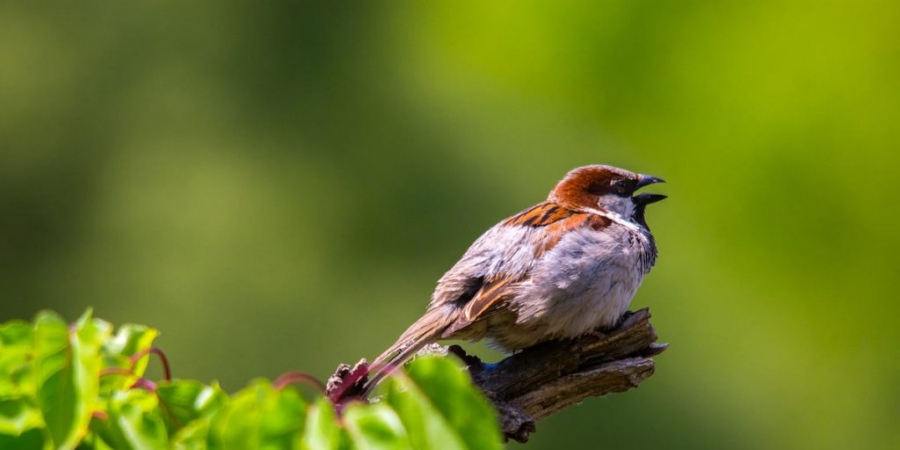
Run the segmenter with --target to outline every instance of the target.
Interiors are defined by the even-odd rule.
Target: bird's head
[[[573,169],[561,180],[551,192],[548,200],[574,210],[585,211],[600,209],[616,214],[646,228],[644,213],[647,205],[665,199],[666,195],[645,193],[635,195],[636,190],[651,184],[665,182],[661,178],[635,173],[615,167],[603,165],[591,165]]]

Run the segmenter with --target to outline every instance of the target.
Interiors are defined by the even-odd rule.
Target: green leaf
[[[118,448],[112,444],[116,442],[116,438],[113,432],[108,419],[101,419],[94,417],[91,421],[89,428],[89,432],[85,438],[79,443],[77,449],[82,450],[106,450],[114,449]]]
[[[79,444],[76,448],[76,450],[119,450],[102,440],[96,439],[92,434],[88,434]]]
[[[125,324],[120,327],[113,338],[108,340],[104,344],[103,349],[104,357],[121,357],[127,359],[136,354],[151,348],[153,342],[159,334],[159,331],[153,328],[142,325],[130,324]],[[134,365],[134,373],[138,376],[142,376],[146,368],[148,362],[148,358],[142,358]]]
[[[213,448],[208,445],[208,438],[210,422],[208,418],[200,418],[189,423],[179,430],[172,438],[172,448],[179,450],[204,450],[208,448]]]
[[[481,392],[473,385],[469,376],[456,361],[449,358],[421,358],[412,362],[407,369],[407,377],[399,376],[388,386],[390,390],[386,402],[396,409],[409,432],[416,448],[502,449],[501,437],[495,411]]]
[[[31,365],[34,351],[34,339],[33,326],[25,322],[19,321],[12,321],[0,326],[0,378],[0,396],[15,396],[24,395],[31,396],[35,395],[36,389]]]
[[[398,414],[388,406],[381,403],[366,405],[358,403],[353,403],[346,408],[343,419],[354,448],[365,450],[380,450],[409,449],[414,448],[411,444],[409,437]]]
[[[114,447],[118,449],[153,449],[166,447],[168,443],[168,433],[160,412],[157,398],[155,393],[139,389],[115,392],[109,402],[108,413],[108,423],[113,439]]]
[[[101,392],[108,394],[115,390],[127,389],[139,378],[143,375],[150,359],[149,355],[141,358],[132,366],[130,358],[134,355],[150,348],[153,342],[159,333],[156,329],[142,325],[126,324],[118,329],[114,337],[105,341],[101,349],[103,361],[103,369],[116,368],[133,371],[131,375],[115,374],[107,375],[101,378]]]
[[[73,448],[88,431],[88,427],[99,391],[99,373],[101,364],[99,350],[102,343],[110,335],[111,327],[107,322],[91,318],[91,312],[87,311],[70,331],[66,323],[54,313],[41,312],[36,319],[34,364],[37,384],[37,400],[55,447]]]
[[[20,435],[12,435],[0,434],[0,448],[5,449],[28,450],[48,450],[53,448],[42,429],[33,428]]]
[[[0,325],[0,348],[6,349],[18,346],[29,347],[33,346],[33,326],[26,322],[18,320],[13,320]]]
[[[45,425],[39,409],[31,398],[21,397],[17,398],[7,398],[0,400],[0,448],[42,448],[45,444],[44,429]]]
[[[11,322],[0,326],[0,448],[107,450],[117,449],[170,448],[189,450],[307,448],[372,450],[424,448],[457,449],[500,449],[500,435],[493,409],[469,380],[468,374],[450,358],[419,359],[410,365],[408,373],[386,381],[387,398],[378,404],[355,403],[347,406],[339,419],[331,402],[323,396],[310,406],[293,386],[276,390],[268,380],[256,380],[230,398],[218,385],[185,380],[160,383],[153,391],[129,388],[147,364],[135,367],[136,375],[121,376],[114,382],[101,381],[115,376],[99,376],[105,368],[130,369],[130,356],[148,349],[159,332],[151,328],[134,325],[123,326],[114,334],[109,323],[92,318],[89,310],[71,327],[53,312],[40,312],[33,327],[23,322]]]
[[[299,444],[308,405],[295,388],[289,386],[279,391],[274,389],[268,380],[255,380],[246,388],[236,394],[228,406],[214,416],[210,428],[210,444],[224,448],[290,448]]]
[[[304,433],[301,444],[301,448],[307,450],[348,448],[349,444],[345,433],[338,421],[331,401],[323,397],[316,401],[310,408],[307,414],[307,419]]]
[[[177,430],[202,417],[209,417],[229,401],[227,394],[223,392],[217,383],[210,385],[205,385],[197,381],[189,380],[177,380],[172,382],[164,382],[158,386],[156,392],[162,408],[167,411],[166,422],[170,429]]]
[[[404,383],[394,378],[387,381],[387,395],[384,401],[396,410],[409,434],[413,447],[418,448],[466,449],[467,447],[458,432],[438,410],[434,405],[431,399],[426,396],[422,390],[407,378]]]

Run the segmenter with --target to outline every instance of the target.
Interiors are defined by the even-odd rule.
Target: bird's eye
[[[619,195],[628,195],[630,186],[629,185],[628,180],[618,180],[613,182],[611,187],[614,194]]]

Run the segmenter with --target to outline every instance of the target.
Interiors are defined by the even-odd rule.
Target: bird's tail
[[[430,309],[401,335],[395,343],[374,360],[371,366],[373,370],[364,388],[365,396],[374,389],[380,381],[396,369],[401,367],[423,347],[428,344],[436,341],[442,337],[442,333],[454,322],[458,311],[449,305],[442,307]]]

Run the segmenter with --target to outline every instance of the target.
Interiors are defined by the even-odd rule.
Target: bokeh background
[[[900,449],[900,378],[896,180],[900,134],[900,5],[893,1],[623,2],[345,2],[194,5],[160,2],[50,4],[7,2],[0,3],[0,319],[30,318],[41,308],[52,308],[73,319],[89,306],[108,321],[147,323],[163,330],[159,343],[170,355],[176,376],[219,381],[232,392],[254,377],[302,369],[324,378],[338,364],[377,354],[423,311],[435,282],[480,233],[501,219],[541,200],[566,171],[580,165],[605,162],[668,179],[655,190],[671,197],[648,212],[662,255],[633,304],[652,307],[655,326],[672,348],[658,358],[657,374],[634,392],[590,401],[542,423],[527,448]]]

